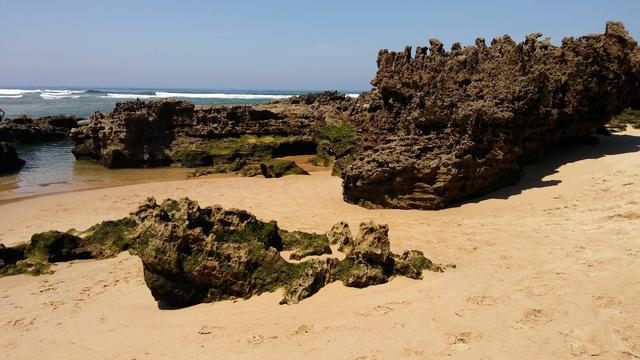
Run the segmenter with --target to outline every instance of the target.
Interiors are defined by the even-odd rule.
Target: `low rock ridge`
[[[68,137],[72,129],[78,127],[78,123],[83,118],[67,115],[59,115],[55,116],[47,116],[38,118],[34,118],[23,116],[5,120],[0,122],[0,141],[16,143],[33,143],[51,141],[64,139]]]
[[[73,131],[71,136],[76,142],[73,152],[76,157],[93,159],[110,168],[129,167],[162,166],[172,164],[193,167],[210,167],[230,164],[237,160],[245,161],[246,153],[256,153],[254,143],[271,145],[271,149],[259,149],[261,158],[252,160],[265,160],[277,156],[316,154],[319,141],[327,140],[320,135],[326,126],[341,126],[349,122],[349,112],[354,99],[341,94],[329,92],[320,94],[310,94],[262,105],[232,106],[195,106],[189,102],[169,99],[145,102],[137,100],[118,104],[110,114],[94,113],[87,124]],[[331,146],[322,148],[328,156],[333,156]]]
[[[27,274],[37,275],[50,272],[50,264],[68,260],[111,257],[126,249],[142,258],[145,281],[155,299],[167,305],[181,307],[200,303],[248,297],[284,288],[284,296],[280,304],[294,304],[318,292],[321,288],[334,281],[341,281],[347,286],[360,288],[385,283],[395,276],[400,275],[419,280],[424,270],[443,271],[441,266],[434,264],[419,251],[411,250],[398,255],[391,252],[387,226],[368,222],[360,224],[358,235],[353,236],[347,223],[340,222],[325,234],[314,234],[296,231],[290,232],[279,228],[276,222],[263,222],[246,211],[215,206],[201,208],[198,203],[187,198],[179,200],[168,199],[159,204],[153,198],[149,198],[127,217],[116,221],[106,221],[83,231],[70,230],[66,232],[52,231],[34,234],[29,243],[8,247],[0,245],[0,275]],[[342,260],[332,256],[332,245],[345,254]],[[281,251],[289,252],[291,261],[284,260]]]

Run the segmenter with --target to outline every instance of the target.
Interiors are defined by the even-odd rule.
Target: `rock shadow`
[[[523,167],[521,177],[517,183],[486,194],[481,196],[469,199],[452,205],[447,208],[456,207],[469,203],[477,203],[490,199],[507,199],[512,196],[517,195],[528,189],[555,186],[561,183],[561,180],[544,180],[545,177],[558,173],[558,169],[564,165],[587,159],[597,159],[607,156],[640,152],[640,136],[614,133],[610,136],[596,135],[597,142],[593,144],[567,145],[556,145],[547,150],[540,158],[533,163]]]

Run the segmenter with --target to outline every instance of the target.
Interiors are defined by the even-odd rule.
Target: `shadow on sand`
[[[454,204],[450,207],[457,207],[469,203],[477,203],[489,199],[506,199],[512,196],[520,194],[522,191],[533,188],[541,188],[558,185],[562,180],[542,180],[548,176],[557,173],[559,167],[578,161],[588,159],[597,159],[605,156],[639,152],[640,150],[640,136],[636,136],[625,134],[614,134],[610,136],[596,136],[598,142],[592,145],[558,145],[551,148],[539,159],[535,162],[523,168],[521,179],[514,185],[497,190],[476,198],[469,199],[460,203]]]

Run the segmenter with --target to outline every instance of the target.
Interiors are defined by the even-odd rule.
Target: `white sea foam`
[[[0,89],[0,95],[5,96],[13,96],[26,94],[30,93],[34,93],[41,92],[41,90],[34,90],[14,89]]]
[[[108,93],[105,97],[109,98],[126,99],[134,99],[138,98],[142,99],[161,98],[177,98],[210,99],[282,99],[291,97],[294,95],[282,95],[276,94],[272,95],[266,94],[239,94],[217,93],[190,93],[168,92],[155,92],[155,95],[141,94]]]
[[[20,98],[24,95],[0,95],[0,98],[9,98],[13,99]]]
[[[39,95],[42,98],[48,100],[64,99],[68,99],[70,98],[74,99],[82,97],[82,95],[67,94],[51,93],[43,93]]]
[[[105,96],[101,96],[104,98],[126,99],[137,99],[137,98],[141,99],[145,99],[158,98],[158,96],[156,95],[136,94],[129,94],[113,93],[109,93]]]
[[[81,90],[51,90],[47,89],[42,91],[40,95],[41,98],[49,100],[63,99],[74,98],[80,98],[85,91]]]
[[[282,99],[292,97],[292,95],[281,95],[259,94],[238,94],[216,93],[184,93],[162,92],[156,92],[157,97],[177,97],[194,98],[217,99]]]

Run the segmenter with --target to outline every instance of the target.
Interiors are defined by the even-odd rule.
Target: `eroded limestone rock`
[[[374,90],[361,96],[358,103],[366,103],[366,110],[361,117],[362,144],[350,165],[343,172],[345,200],[368,207],[437,209],[518,181],[522,166],[539,157],[552,144],[587,140],[615,115],[630,106],[637,106],[640,92],[640,51],[621,23],[609,22],[604,34],[564,39],[560,47],[552,45],[547,39],[539,40],[540,34],[532,34],[519,44],[507,36],[499,37],[486,46],[483,39],[478,39],[475,46],[461,47],[458,43],[447,53],[439,40],[431,39],[429,48],[418,47],[414,55],[409,47],[403,52],[380,51],[378,58],[378,71],[372,83]]]
[[[25,116],[4,120],[0,122],[0,141],[16,143],[33,143],[51,141],[64,139],[68,137],[72,129],[77,127],[79,122],[82,118],[66,115],[58,115],[54,116],[46,116],[38,118],[33,118]]]

